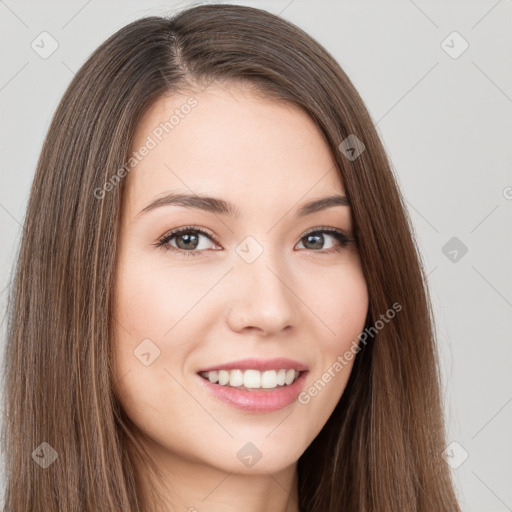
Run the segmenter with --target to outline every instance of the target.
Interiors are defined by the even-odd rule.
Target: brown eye
[[[212,242],[216,242],[212,235],[203,230],[198,228],[184,227],[170,232],[162,237],[156,245],[165,249],[175,250],[176,251],[183,254],[194,256],[203,252],[207,249],[212,249],[212,247],[208,247],[208,241]]]
[[[179,249],[196,249],[199,244],[199,235],[196,233],[189,233],[174,235],[175,240],[176,238],[176,244]]]
[[[313,231],[303,236],[300,243],[302,243],[304,248],[310,249],[314,252],[335,252],[347,246],[352,240],[347,237],[343,232],[331,229],[320,229],[322,230]],[[337,244],[328,240],[333,239],[339,243]],[[327,242],[328,247],[324,247]]]

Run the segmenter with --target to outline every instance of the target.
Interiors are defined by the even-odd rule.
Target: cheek
[[[336,270],[330,269],[324,272],[318,272],[314,280],[308,279],[302,286],[302,297],[318,320],[319,337],[324,354],[333,354],[347,346],[363,330],[369,304],[369,296],[366,282],[359,261],[356,259],[348,264],[340,267]]]
[[[180,381],[188,355],[195,349],[196,343],[190,340],[201,339],[193,334],[197,324],[195,312],[200,310],[198,302],[212,286],[204,272],[185,272],[182,264],[157,263],[141,253],[127,251],[119,261],[116,282],[114,313],[115,317],[115,328],[114,347],[115,359],[114,388],[126,411],[135,418],[141,409],[157,411],[159,403],[170,411],[180,398],[180,387],[171,376],[176,375]],[[174,401],[169,401],[174,393]]]
[[[329,303],[333,307],[327,311],[332,327],[338,341],[337,344],[339,348],[343,348],[361,333],[364,327],[369,305],[369,297],[366,282],[362,274],[355,273],[344,281],[341,288]]]
[[[331,388],[337,388],[336,396],[340,396],[350,374],[359,343],[359,336],[365,326],[369,304],[369,297],[366,280],[359,265],[355,265],[350,272],[346,273],[338,286],[332,287],[329,300],[324,302],[328,308],[325,312],[326,320],[332,331],[330,336],[324,336],[322,346],[324,371],[329,370],[331,375],[335,374],[331,381],[336,383]],[[343,360],[343,370],[335,363],[340,361],[340,355]]]
[[[184,317],[188,314],[194,305],[208,289],[208,281],[201,272],[187,271],[179,264],[167,264],[164,258],[163,263],[155,263],[155,258],[151,259],[146,256],[135,253],[128,256],[119,266],[119,270],[116,289],[116,318],[131,336],[141,340],[145,338],[168,339],[170,335],[169,331]]]
[[[159,434],[175,439],[178,444],[187,442],[187,437],[179,422],[169,422],[169,417],[190,408],[189,400],[178,382],[183,382],[181,370],[190,350],[188,339],[179,322],[186,312],[187,298],[183,295],[185,287],[172,286],[179,278],[179,269],[163,269],[136,258],[130,260],[126,258],[119,268],[116,284],[114,355],[114,392],[127,416],[145,433],[157,432],[160,425],[163,430]]]
[[[315,282],[318,286],[317,291],[308,295],[308,306],[316,313],[315,323],[318,327],[318,335],[314,337],[318,355],[303,392],[299,398],[299,403],[308,411],[308,416],[314,424],[310,424],[310,432],[317,433],[328,419],[343,393],[351,373],[358,350],[359,341],[358,336],[364,329],[369,303],[367,284],[360,266],[356,260],[353,265],[345,267],[338,272],[326,274]]]

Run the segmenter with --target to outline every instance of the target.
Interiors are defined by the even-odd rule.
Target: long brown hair
[[[56,110],[42,149],[29,199],[20,248],[8,302],[8,330],[4,365],[5,392],[3,449],[6,465],[5,509],[15,512],[141,511],[142,504],[134,461],[126,447],[132,439],[130,426],[112,392],[113,291],[117,236],[125,181],[119,172],[127,162],[135,128],[144,111],[163,94],[217,81],[244,82],[266,96],[296,104],[313,119],[329,145],[350,202],[355,234],[370,298],[367,326],[373,326],[394,303],[402,305],[399,313],[360,347],[345,391],[327,423],[298,461],[300,511],[460,512],[447,464],[441,455],[446,445],[434,323],[423,265],[413,237],[413,230],[387,157],[367,109],[348,77],[328,52],[301,29],[273,14],[254,8],[222,4],[194,7],[171,17],[145,17],[117,31],[92,54],[73,79]],[[366,147],[357,158],[349,158],[339,147],[349,135],[355,135]],[[44,468],[37,459],[49,461],[58,458]]]

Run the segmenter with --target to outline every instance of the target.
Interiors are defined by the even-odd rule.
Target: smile
[[[280,387],[288,386],[294,383],[300,375],[300,371],[293,369],[285,369],[261,371],[254,369],[240,370],[242,369],[234,369],[230,370],[222,370],[205,372],[201,372],[200,375],[212,383],[216,383],[223,386],[249,390],[250,389],[274,389]]]
[[[278,411],[294,403],[303,389],[308,371],[300,371],[289,369],[259,371],[250,369],[244,371],[236,369],[204,372],[197,373],[200,384],[217,399],[235,408],[245,412],[266,413]],[[231,386],[232,378],[234,383],[239,385]],[[284,374],[284,384],[277,384],[283,381]]]

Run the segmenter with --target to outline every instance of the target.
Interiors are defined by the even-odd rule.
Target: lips
[[[213,383],[206,379],[198,375],[198,384],[217,399],[235,408],[245,412],[260,413],[268,413],[278,411],[292,405],[297,399],[305,384],[308,371],[301,371],[299,376],[292,384],[270,389],[261,389],[263,388],[249,390],[242,388],[230,387]]]
[[[300,371],[304,371],[308,370],[308,366],[298,361],[287,358],[261,359],[255,358],[248,358],[241,360],[228,362],[200,369],[196,373],[224,370],[236,370],[234,369],[246,370],[253,369],[261,371],[269,370],[290,369],[294,369]]]

